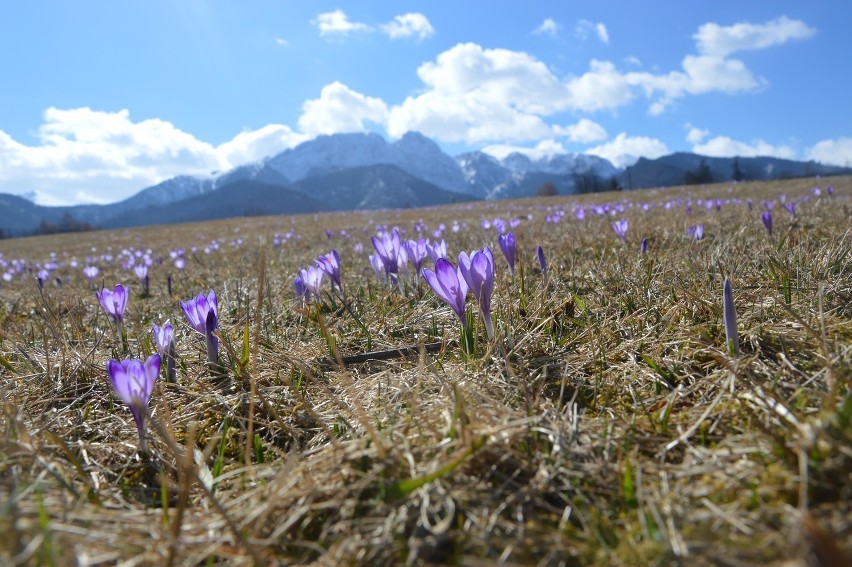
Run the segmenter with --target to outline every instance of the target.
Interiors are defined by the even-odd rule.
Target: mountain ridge
[[[0,194],[0,229],[7,235],[33,234],[48,229],[137,226],[144,219],[157,218],[156,222],[183,222],[187,220],[205,220],[204,214],[217,218],[263,213],[276,214],[330,210],[385,208],[435,205],[463,200],[516,198],[534,196],[546,182],[553,185],[561,195],[618,188],[628,189],[723,181],[738,177],[753,180],[852,173],[849,168],[768,157],[711,157],[681,151],[654,159],[642,158],[628,168],[618,169],[603,158],[586,154],[566,153],[536,158],[517,151],[500,158],[482,151],[466,152],[451,158],[430,138],[412,131],[392,143],[375,133],[351,133],[324,135],[289,149],[217,175],[196,176],[179,175],[146,188],[121,201],[105,205],[43,206],[28,201],[26,189],[18,195]],[[168,211],[176,207],[189,207],[193,214]],[[204,199],[217,199],[229,205],[204,204]]]

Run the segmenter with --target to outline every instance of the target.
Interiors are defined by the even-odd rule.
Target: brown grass
[[[775,205],[776,236],[769,239],[759,219],[762,199],[809,194],[813,180],[717,186],[459,206],[426,210],[241,219],[198,224],[0,241],[4,257],[44,261],[52,250],[64,261],[127,246],[152,248],[155,255],[223,238],[219,252],[188,254],[187,270],[175,276],[173,297],[165,293],[166,264],[152,267],[152,296],[138,297],[139,285],[117,265],[102,267],[104,284],[129,283],[134,290],[125,317],[130,350],[136,358],[151,353],[150,325],[170,319],[178,330],[178,384],[159,382],[150,406],[150,456],[140,458],[131,414],[111,392],[104,363],[121,349],[110,324],[78,270],[65,269],[61,288],[49,282],[41,293],[29,277],[0,287],[1,414],[0,423],[0,564],[213,564],[300,563],[341,564],[738,565],[775,563],[841,565],[852,551],[850,492],[852,485],[852,371],[852,178],[833,178],[835,194],[800,203],[796,219]],[[450,253],[491,245],[499,277],[493,301],[498,340],[489,344],[480,328],[477,357],[460,354],[456,319],[425,285],[400,292],[376,283],[364,256],[351,252],[355,241],[371,252],[372,220],[409,230],[420,218],[433,228],[444,221]],[[248,327],[249,363],[243,370],[222,347],[228,377],[214,380],[208,375],[202,341],[184,322],[177,302],[210,288],[218,291],[223,340],[239,359]],[[293,302],[294,272],[334,246],[341,253],[348,306],[328,297],[320,313]],[[698,206],[690,219],[680,207],[574,220],[568,203],[661,202],[678,196],[754,198],[754,211],[728,203],[718,213]],[[495,233],[478,228],[480,218],[524,216],[536,215],[516,229],[526,288],[525,308],[497,247]],[[329,364],[325,326],[342,356],[442,341],[440,352],[341,366]],[[742,354],[736,361],[726,354],[721,299],[724,276],[733,280]],[[621,244],[607,225],[622,215],[630,220],[628,245]],[[547,284],[538,276],[534,252],[541,243],[551,266]],[[566,217],[556,226],[542,222],[546,207],[566,208]],[[275,249],[272,234],[293,228],[302,235]],[[690,243],[684,230],[702,221],[707,238]],[[346,228],[353,240],[326,239],[324,229]],[[469,221],[469,229],[451,233],[452,220]],[[641,237],[649,237],[649,254],[637,254]],[[209,485],[218,458],[222,473]]]

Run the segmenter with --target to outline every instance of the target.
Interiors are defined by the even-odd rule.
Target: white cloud
[[[409,130],[418,130],[445,141],[476,143],[484,141],[529,141],[547,136],[545,118],[558,112],[573,111],[591,112],[617,109],[630,103],[642,92],[650,101],[649,113],[661,114],[680,97],[711,92],[731,94],[754,91],[766,83],[755,77],[742,61],[706,55],[687,55],[683,60],[681,69],[662,74],[643,71],[621,72],[611,61],[591,60],[588,71],[578,76],[556,77],[543,62],[524,52],[501,49],[487,49],[473,43],[463,43],[444,51],[434,60],[421,65],[416,72],[426,87],[417,94],[410,96],[401,104],[391,108],[388,126],[389,135],[396,137]]]
[[[17,193],[35,191],[41,204],[62,204],[82,202],[110,202],[122,199],[143,188],[180,174],[205,175],[213,171],[223,171],[296,144],[303,138],[285,126],[271,125],[256,131],[243,132],[230,141],[215,147],[177,128],[167,121],[152,119],[133,122],[127,110],[115,112],[96,111],[89,108],[64,109],[48,108],[44,114],[44,121],[37,131],[38,143],[34,145],[22,144],[0,130],[0,192]]]
[[[606,27],[604,23],[599,22],[595,26],[595,30],[600,41],[608,45],[610,41],[608,32]]]
[[[799,20],[795,20],[783,16],[762,24],[738,23],[731,26],[721,26],[715,23],[706,23],[693,35],[700,53],[719,57],[723,57],[738,51],[763,49],[798,39],[807,39],[815,34],[816,30]]]
[[[434,29],[424,14],[420,13],[408,13],[396,16],[391,22],[380,27],[391,39],[415,37],[420,40],[424,40],[434,34]]]
[[[309,136],[342,132],[357,132],[365,130],[367,121],[384,126],[388,116],[388,108],[385,102],[380,99],[367,96],[351,89],[345,85],[337,81],[324,87],[318,99],[307,100],[303,105],[303,112],[299,119],[299,126],[302,132]]]
[[[484,147],[481,151],[501,160],[513,153],[519,153],[525,155],[533,160],[537,160],[567,153],[567,150],[559,143],[554,140],[550,139],[539,142],[536,146],[531,148],[527,147],[505,144],[495,144]]]
[[[239,133],[232,139],[216,147],[216,151],[220,158],[231,167],[260,160],[265,157],[272,156],[307,140],[308,136],[295,132],[289,126],[278,124],[270,124],[256,130],[247,130]]]
[[[561,25],[557,23],[554,19],[550,18],[546,18],[537,28],[533,30],[533,34],[540,35],[548,35],[552,37],[556,37],[561,29]]]
[[[388,125],[388,133],[395,138],[410,130],[417,130],[445,141],[478,142],[500,140],[513,140],[520,141],[538,139],[549,135],[550,129],[541,117],[566,108],[570,98],[567,89],[548,69],[546,65],[526,53],[500,49],[485,49],[478,45],[468,43],[457,45],[439,55],[436,61],[424,63],[416,71],[426,87],[420,94],[407,97],[403,103],[391,109]]]
[[[842,137],[840,138],[820,141],[807,151],[807,159],[818,161],[822,163],[847,167],[852,166],[852,138]]]
[[[613,63],[606,61],[591,60],[589,71],[580,76],[569,79],[566,84],[570,97],[569,108],[586,111],[613,110],[629,103],[634,99],[633,84],[631,84],[631,74],[624,74],[618,71]]]
[[[567,126],[553,126],[554,134],[567,137],[570,141],[580,143],[589,143],[601,141],[607,138],[606,130],[599,124],[586,118],[582,118],[577,123]]]
[[[347,35],[351,33],[369,30],[369,26],[363,23],[350,21],[343,10],[338,9],[334,11],[318,14],[316,18],[311,23],[316,26],[323,37],[339,35]]]
[[[601,22],[596,23],[589,20],[580,19],[575,26],[574,34],[577,39],[584,41],[588,39],[593,33],[602,42],[609,45],[609,35],[605,24]]]
[[[686,55],[682,62],[682,71],[672,71],[664,75],[657,75],[646,72],[631,72],[624,75],[624,79],[628,84],[642,89],[649,98],[654,98],[648,111],[653,115],[658,115],[664,112],[674,101],[687,95],[697,95],[712,92],[722,92],[726,94],[734,94],[753,91],[765,86],[765,81],[756,78],[741,60],[733,59],[726,59],[714,56],[694,55]]]
[[[701,142],[704,138],[710,134],[709,130],[697,128],[687,123],[688,132],[686,138],[686,140],[692,144],[697,144]]]
[[[633,164],[641,157],[652,159],[671,153],[665,143],[658,139],[640,136],[631,137],[623,132],[618,134],[616,138],[604,144],[588,149],[584,153],[598,156],[607,159],[617,167],[625,167]]]
[[[280,37],[276,37],[275,40],[276,44],[280,46],[286,46],[290,43],[285,39]]]
[[[544,118],[556,113],[571,110],[590,111],[615,109],[631,101],[634,96],[633,87],[611,62],[592,61],[589,71],[580,76],[561,79],[555,76],[544,63],[527,53],[502,49],[486,49],[476,44],[466,43],[457,45],[439,55],[435,61],[424,63],[417,71],[426,88],[391,109],[388,127],[390,135],[396,137],[410,130],[417,130],[445,141],[464,141],[470,143],[502,140],[529,141],[553,135]]]
[[[774,146],[760,139],[749,142],[736,141],[726,136],[716,136],[702,143],[693,144],[693,152],[711,157],[731,157],[735,156],[748,157],[767,156],[790,159],[795,158],[795,151],[788,146]]]

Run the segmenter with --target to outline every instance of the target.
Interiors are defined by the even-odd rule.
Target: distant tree
[[[610,179],[610,191],[621,191],[624,189],[623,188],[618,181],[617,177],[613,175]]]
[[[37,230],[37,234],[48,234],[89,231],[93,229],[91,224],[77,219],[67,211],[56,224],[52,223],[46,219],[42,219]]]
[[[555,196],[559,195],[559,192],[555,185],[551,182],[546,182],[537,190],[536,195],[539,196]]]
[[[733,161],[732,170],[732,180],[737,182],[742,181],[746,179],[746,175],[745,174],[740,167],[739,158],[735,157]]]
[[[710,183],[714,181],[712,173],[705,159],[701,159],[698,167],[694,170],[687,171],[684,177],[684,183],[687,185],[692,185]]]
[[[596,192],[601,191],[600,184],[600,180],[596,176],[589,174],[574,174],[573,179],[574,189],[576,193],[582,193],[580,194]]]

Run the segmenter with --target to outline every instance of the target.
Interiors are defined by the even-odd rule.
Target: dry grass
[[[64,285],[39,289],[29,278],[0,287],[1,416],[0,421],[0,561],[4,564],[218,564],[293,563],[347,564],[736,565],[775,563],[842,565],[852,550],[850,492],[852,485],[852,230],[852,178],[835,178],[835,195],[801,203],[796,219],[775,206],[776,236],[769,239],[759,219],[762,199],[810,194],[807,180],[672,190],[406,211],[247,219],[203,224],[1,241],[4,256],[43,261],[52,250],[63,260],[127,246],[150,248],[157,254],[223,238],[219,252],[191,256],[168,297],[165,286],[166,265],[153,267],[151,297],[131,296],[126,317],[130,351],[136,358],[151,352],[150,325],[171,319],[178,329],[178,384],[159,383],[151,403],[150,456],[140,457],[130,414],[112,394],[104,366],[121,347],[78,269],[63,271]],[[355,241],[369,249],[370,219],[411,230],[414,222],[469,221],[469,229],[445,233],[452,254],[489,244],[498,256],[495,233],[478,228],[480,218],[524,216],[536,215],[516,228],[526,291],[524,303],[500,256],[494,302],[498,340],[489,344],[482,333],[475,358],[459,353],[455,318],[424,285],[401,292],[377,284],[364,256],[351,252]],[[208,375],[202,342],[183,322],[177,301],[210,289],[218,291],[223,339],[239,359],[247,328],[249,364],[243,369],[222,349],[229,377],[214,380]],[[662,202],[680,196],[754,199],[755,211],[727,203],[720,211],[629,208],[628,246],[613,236],[608,217],[573,218],[567,203]],[[294,272],[334,246],[341,253],[348,305],[329,297],[318,315],[293,303]],[[329,365],[325,326],[342,356],[442,341],[440,352],[348,365]],[[726,355],[720,290],[725,275],[734,282],[742,355],[735,360]],[[545,283],[535,269],[534,249],[540,242],[549,258],[550,278]],[[104,269],[105,285],[135,281],[117,265]],[[302,236],[274,249],[271,234],[294,228]],[[695,243],[686,239],[686,225],[703,222],[707,237]],[[543,223],[544,207],[567,208],[559,224]],[[347,229],[353,240],[326,239],[324,229]],[[637,243],[647,235],[649,254],[640,257]]]

